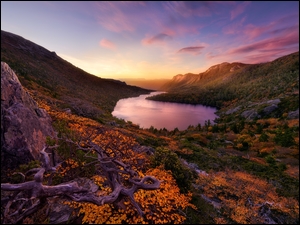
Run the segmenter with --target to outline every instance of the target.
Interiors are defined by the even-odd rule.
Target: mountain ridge
[[[196,84],[202,82],[203,79],[206,80],[212,79],[213,77],[216,78],[217,76],[220,77],[222,73],[226,75],[227,74],[233,72],[251,64],[248,64],[237,62],[230,63],[226,62],[222,62],[224,63],[217,64],[210,67],[205,71],[201,73],[197,74],[189,73],[183,75],[181,74],[175,75],[170,81],[165,83],[162,87],[163,90],[168,91],[169,91],[175,88],[176,89],[181,88],[187,85],[191,85]]]
[[[92,103],[94,109],[98,108],[98,114],[105,113],[111,113],[117,101],[122,98],[138,96],[138,95],[150,93],[152,90],[130,85],[118,80],[101,78],[86,72],[58,56],[55,52],[51,52],[45,48],[18,35],[1,30],[1,61],[5,62],[15,71],[23,85],[30,90],[36,90],[36,85],[45,96],[52,95],[52,101],[56,100],[63,101],[66,107],[70,108],[79,113],[87,115],[88,113],[79,112],[74,105],[83,105],[88,102]],[[107,98],[98,98],[103,94]]]
[[[165,84],[163,90],[169,92],[163,94],[149,97],[148,99],[160,101],[166,101],[182,103],[201,104],[220,108],[234,100],[236,105],[255,100],[265,100],[283,97],[283,91],[289,93],[289,89],[297,92],[299,79],[298,75],[299,71],[299,52],[295,52],[269,62],[257,64],[231,63],[224,63],[213,66],[201,74],[191,76],[190,74],[181,76],[179,81],[177,74],[170,82]]]
[[[299,53],[268,63],[232,69],[228,63],[213,67],[208,72],[212,76],[196,76],[202,78],[170,94],[172,100],[198,104],[203,103],[220,106],[220,118],[214,125],[207,121],[205,125],[189,126],[185,131],[150,128],[144,129],[131,122],[109,117],[109,123],[104,123],[105,115],[104,110],[108,112],[119,98],[149,90],[129,87],[125,83],[90,76],[59,59],[55,54],[47,51],[43,55],[29,46],[16,44],[11,45],[1,42],[1,60],[6,61],[14,67],[21,83],[25,85],[31,96],[38,99],[37,104],[51,116],[53,127],[58,132],[59,140],[48,138],[47,143],[56,150],[63,161],[53,175],[44,178],[43,182],[57,185],[83,178],[80,182],[86,187],[91,183],[98,188],[97,197],[101,196],[108,182],[94,179],[94,174],[101,175],[103,171],[98,170],[98,163],[94,168],[94,162],[97,156],[91,149],[99,149],[107,155],[106,162],[111,158],[116,162],[123,162],[147,175],[152,175],[163,182],[164,187],[157,190],[155,196],[141,195],[139,203],[146,210],[151,209],[146,214],[148,223],[157,223],[159,218],[174,217],[170,223],[182,222],[175,215],[184,215],[184,223],[188,224],[245,223],[243,224],[274,223],[296,224],[299,220],[299,66]],[[36,193],[34,187],[32,192],[27,189],[24,194],[17,192],[14,199],[6,198],[2,202],[2,213],[10,221],[10,216],[27,215],[18,223],[33,223],[38,224],[60,220],[60,223],[102,223],[104,217],[108,223],[124,217],[135,219],[130,221],[124,219],[121,223],[136,223],[135,216],[125,209],[122,214],[117,208],[112,208],[111,213],[90,204],[78,205],[73,210],[61,203],[66,199],[58,197],[44,201],[47,206],[36,208],[40,211],[30,215],[24,213],[38,198],[33,199],[26,194]],[[19,175],[40,165],[35,164],[26,164],[15,174],[2,172],[1,175],[11,183],[22,182],[23,177]],[[196,210],[182,208],[179,203],[190,202],[196,206]],[[186,193],[188,198],[179,197],[174,190]],[[84,211],[83,215],[77,215],[79,205]],[[34,181],[41,183],[41,176],[34,176]],[[165,172],[175,179],[171,182]],[[222,66],[227,75],[220,72]],[[124,177],[127,186],[129,177]],[[158,171],[153,174],[148,171]],[[128,202],[127,207],[133,206]],[[60,215],[73,215],[69,217]],[[9,192],[7,197],[12,196]]]
[[[244,72],[244,70],[240,70],[245,67],[249,68],[258,66],[267,65],[274,63],[281,60],[284,60],[286,57],[295,55],[295,56],[299,55],[299,52],[295,52],[278,58],[270,62],[266,62],[253,64],[248,64],[240,62],[236,62],[228,63],[230,62],[225,62],[211,66],[205,71],[198,74],[193,73],[179,74],[175,75],[171,80],[162,85],[162,90],[167,91],[178,91],[185,87],[196,85],[200,85],[205,82],[216,82],[218,78],[223,80],[223,81],[229,78],[235,74],[235,73],[240,71]]]

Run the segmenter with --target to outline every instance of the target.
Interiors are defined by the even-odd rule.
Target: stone
[[[72,114],[72,113],[71,109],[67,108],[63,110],[65,111],[64,112],[68,114]]]
[[[299,117],[299,107],[297,110],[289,112],[287,118],[288,119],[298,119]]]
[[[53,197],[48,200],[49,216],[49,223],[52,224],[67,224],[71,221],[75,221],[78,210],[75,209],[64,203],[68,202],[70,203],[71,201],[65,197]],[[65,184],[73,182],[77,182],[78,186],[87,189],[89,193],[96,193],[99,189],[99,187],[91,180],[87,178],[78,178],[67,183],[63,183]]]
[[[237,106],[236,108],[227,110],[225,113],[226,115],[231,114],[235,112],[236,112],[241,109],[241,106]]]
[[[264,108],[263,111],[264,115],[268,115],[272,112],[278,108],[278,106],[274,104],[270,105]]]
[[[15,168],[21,164],[25,164],[33,160],[39,160],[40,156],[39,152],[42,150],[45,145],[46,137],[48,136],[54,138],[56,134],[51,124],[51,118],[45,110],[40,108],[30,95],[22,86],[17,76],[11,68],[5,62],[1,62],[1,168],[5,169],[8,168]]]
[[[247,119],[251,119],[250,120],[255,118],[258,117],[258,114],[256,110],[255,109],[252,109],[245,111],[240,115]]]
[[[269,100],[265,103],[270,104],[277,105],[281,102],[280,99],[272,99],[274,100]]]
[[[147,146],[143,146],[137,145],[133,147],[133,150],[138,153],[146,153],[148,155],[154,155],[155,151],[155,149],[152,149],[154,148]]]

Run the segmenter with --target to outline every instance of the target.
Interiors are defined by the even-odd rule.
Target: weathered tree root
[[[89,141],[89,146],[84,148],[80,145],[73,142],[72,143],[77,145],[78,148],[84,151],[89,151],[92,149],[97,152],[99,164],[103,174],[105,176],[112,191],[109,195],[98,197],[87,189],[78,186],[77,182],[71,182],[52,186],[44,185],[43,183],[43,177],[45,172],[55,172],[57,168],[50,165],[50,159],[48,155],[45,151],[48,147],[44,147],[41,152],[41,157],[42,167],[32,169],[25,174],[27,174],[36,172],[33,181],[30,181],[17,184],[13,184],[5,183],[1,184],[1,190],[15,192],[10,196],[5,208],[2,223],[15,223],[19,222],[26,217],[40,209],[46,202],[47,198],[55,196],[68,196],[71,200],[79,202],[89,202],[98,205],[108,204],[112,203],[120,207],[124,207],[123,202],[124,198],[128,197],[133,206],[136,208],[140,216],[144,216],[144,213],[134,198],[134,193],[139,189],[152,190],[160,188],[160,181],[151,176],[146,176],[142,178],[137,177],[137,173],[134,171],[127,165],[115,159],[107,157],[102,148],[91,141]],[[125,173],[131,177],[127,180],[132,185],[130,186],[122,184],[121,174]],[[122,166],[122,170],[118,169]],[[22,173],[21,175],[25,177]]]

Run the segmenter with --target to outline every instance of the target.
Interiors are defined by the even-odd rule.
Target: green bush
[[[295,142],[292,131],[289,129],[281,130],[281,129],[277,131],[275,136],[274,139],[275,143],[281,145],[283,147],[289,147],[296,144],[295,143]]]
[[[155,168],[156,167],[162,166],[165,170],[169,170],[172,171],[173,176],[175,179],[181,191],[181,192],[185,193],[190,190],[192,182],[192,172],[186,167],[182,164],[177,154],[166,148],[160,147],[158,147],[155,152],[154,156],[151,157],[151,167]]]
[[[275,165],[276,163],[276,162],[273,156],[269,155],[265,157],[267,163],[269,163],[269,165]]]
[[[263,132],[259,138],[259,141],[262,142],[267,142],[269,137],[266,133]]]

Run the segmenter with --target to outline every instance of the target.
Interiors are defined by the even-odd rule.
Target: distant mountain
[[[196,104],[200,104],[222,108],[230,106],[232,107],[253,102],[261,102],[273,99],[280,99],[284,102],[289,102],[290,107],[286,110],[295,110],[300,104],[296,102],[299,98],[299,51],[282,57],[270,62],[258,64],[228,63],[224,63],[213,66],[203,73],[197,74],[192,74],[178,75],[174,76],[172,80],[163,85],[163,90],[169,92],[163,94],[149,97],[148,99],[161,101]]]
[[[59,104],[63,107],[71,108],[75,112],[80,115],[92,117],[98,114],[112,112],[117,101],[122,98],[137,96],[148,93],[152,90],[145,89],[127,84],[118,80],[110,79],[105,79],[92,75],[73,65],[60,57],[54,52],[52,52],[43,47],[38,45],[15,34],[4,31],[1,31],[1,61],[5,62],[15,71],[23,86],[30,90],[37,90],[55,104]]]
[[[148,89],[156,90],[157,91],[161,91],[164,84],[170,80],[171,79],[153,79],[135,78],[122,78],[124,79],[119,79],[126,82],[127,84],[136,86]]]
[[[199,81],[200,77],[199,74],[195,74],[189,73],[184,75],[180,74],[179,74],[175,76],[169,81],[164,84],[161,89],[164,90],[170,90],[177,87],[179,88],[179,87],[195,83],[198,81]]]
[[[173,77],[170,81],[165,83],[162,87],[163,90],[168,91],[179,89],[190,86],[191,85],[195,85],[212,81],[215,82],[218,78],[225,79],[236,71],[248,65],[247,64],[240,63],[236,63],[238,62],[232,63],[225,62],[211,67],[206,71],[198,74],[187,73],[186,75],[179,74]]]

